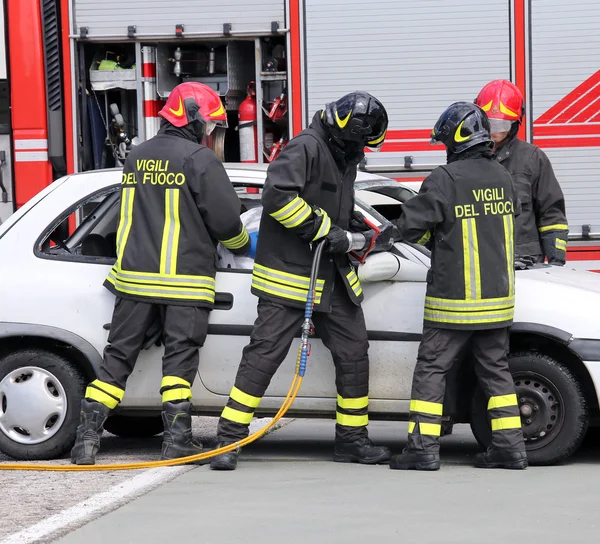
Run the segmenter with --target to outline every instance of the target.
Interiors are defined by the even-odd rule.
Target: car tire
[[[75,441],[76,431],[79,421],[80,405],[86,386],[86,379],[74,364],[65,358],[49,351],[41,349],[27,349],[10,353],[0,359],[0,451],[17,460],[45,460],[59,458],[71,449]],[[45,406],[39,413],[30,411],[37,406]],[[37,416],[37,426],[32,415]],[[56,409],[57,415],[49,415]],[[27,414],[27,418],[23,418],[20,414]]]
[[[108,418],[105,423],[104,428],[108,433],[124,438],[147,438],[155,436],[164,431],[161,415],[139,417],[119,415],[115,415]]]
[[[509,355],[509,365],[514,381],[520,408],[528,459],[531,465],[554,465],[566,460],[578,449],[586,433],[589,421],[587,406],[585,396],[579,383],[568,368],[549,356],[530,352],[522,352]],[[487,400],[478,384],[472,397],[470,423],[473,434],[481,447],[486,448],[491,444],[492,433],[488,419]]]

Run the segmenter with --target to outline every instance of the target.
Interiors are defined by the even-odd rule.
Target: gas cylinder
[[[258,140],[257,133],[257,111],[255,85],[252,81],[248,86],[247,91],[247,96],[240,105],[238,111],[238,125],[240,149],[240,162],[249,163],[254,163],[258,162],[258,156],[257,144]]]

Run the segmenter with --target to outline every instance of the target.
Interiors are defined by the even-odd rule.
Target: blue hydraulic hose
[[[311,270],[308,294],[305,309],[304,321],[302,326],[301,343],[299,357],[296,372],[302,378],[305,374],[309,352],[309,345],[308,341],[312,328],[312,324],[311,320],[313,312],[316,295],[316,287],[321,255],[326,242],[323,239],[316,247],[313,259]]]

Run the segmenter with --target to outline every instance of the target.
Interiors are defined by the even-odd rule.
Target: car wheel
[[[553,465],[565,460],[575,452],[584,438],[589,421],[585,397],[578,382],[567,368],[551,357],[535,353],[518,353],[509,355],[509,365],[514,381],[519,404],[528,460],[531,465]],[[487,400],[478,384],[471,405],[471,428],[476,439],[483,448],[487,448],[491,443],[492,433],[488,419]]]
[[[107,432],[123,438],[143,438],[152,437],[163,432],[164,429],[161,416],[138,417],[118,415],[108,417],[105,423],[104,428]]]
[[[51,352],[39,349],[31,349],[10,353],[0,359],[0,451],[18,460],[40,460],[60,457],[72,447],[79,421],[80,403],[85,391],[86,381],[80,371],[68,360]]]

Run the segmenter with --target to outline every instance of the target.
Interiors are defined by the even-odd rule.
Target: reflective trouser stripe
[[[350,415],[336,412],[336,418],[337,424],[345,426],[356,427],[364,426],[368,425],[368,415]]]
[[[86,387],[85,397],[101,403],[111,409],[115,408],[123,398],[124,394],[124,390],[118,387],[99,380],[95,380]]]
[[[254,409],[258,407],[262,399],[258,397],[253,396],[246,393],[234,386],[231,391],[230,398],[241,404],[250,408],[254,408]]]
[[[163,232],[160,261],[160,274],[175,275],[176,273],[180,229],[179,208],[179,189],[167,189],[165,193],[165,220]]]
[[[220,240],[221,244],[228,249],[238,249],[244,247],[247,243],[249,239],[248,233],[245,227],[243,225],[241,233],[234,237],[227,240]]]
[[[117,235],[117,262],[122,262],[123,254],[132,224],[133,207],[135,194],[135,187],[122,188],[121,198],[120,218]]]
[[[357,398],[344,398],[337,394],[337,403],[340,408],[345,409],[360,409],[367,408],[369,403],[368,396],[361,397]]]
[[[425,401],[417,400],[411,400],[410,405],[410,411],[417,412],[424,414],[436,416],[443,416],[443,404]]]
[[[192,397],[192,392],[190,388],[184,388],[180,388],[170,389],[163,392],[162,395],[162,402],[171,402],[177,400],[190,400]]]
[[[505,240],[505,247],[508,277],[509,281],[509,295],[514,295],[514,273],[515,275],[514,266],[514,219],[512,214],[503,216]]]
[[[317,232],[312,241],[315,241],[319,239],[328,235],[332,224],[331,219],[325,211],[322,211],[323,218],[320,226]]]
[[[505,417],[493,419],[491,421],[491,427],[492,431],[499,431],[513,429],[517,429],[521,428],[521,418],[518,416],[514,416],[510,417]]]
[[[555,247],[560,250],[562,251],[566,251],[567,249],[567,242],[561,239],[558,239],[558,237],[555,241]]]
[[[439,437],[441,434],[441,424],[436,424],[420,422],[418,428],[419,434]],[[410,421],[408,425],[408,433],[410,434],[414,432],[416,427],[416,422]]]
[[[226,406],[222,412],[221,417],[227,419],[236,423],[245,424],[245,425],[250,424],[253,418],[253,413],[248,413]]]
[[[477,300],[481,299],[481,284],[479,254],[478,241],[475,218],[467,218],[461,220],[462,228],[464,267],[465,295],[466,300],[473,299]]]
[[[568,225],[564,224],[553,224],[555,225],[551,225],[540,227],[538,229],[540,233],[549,231],[554,230],[568,230]]]
[[[513,406],[518,406],[517,398],[516,394],[508,394],[510,395],[491,396],[488,402],[488,410],[496,409],[501,408]]]
[[[188,388],[192,386],[188,381],[182,378],[174,376],[164,376],[161,382],[161,387],[169,387],[178,385],[183,386]]]

